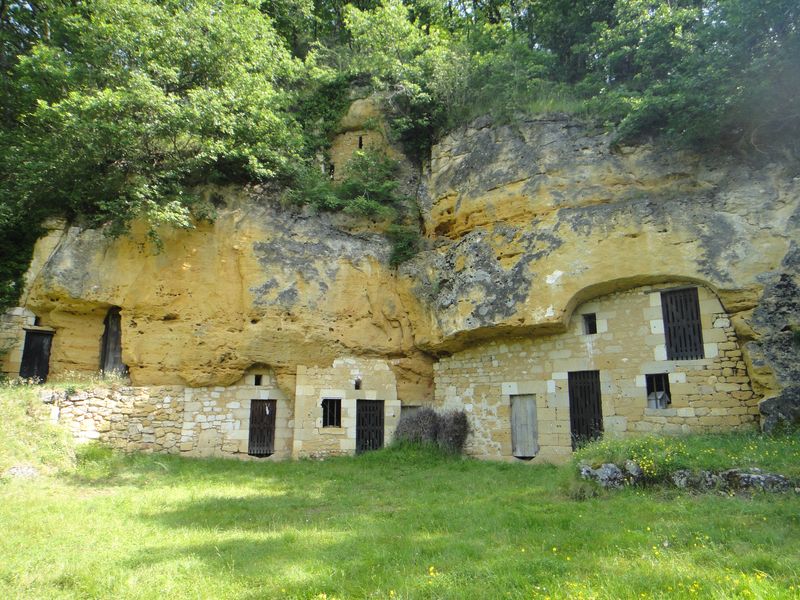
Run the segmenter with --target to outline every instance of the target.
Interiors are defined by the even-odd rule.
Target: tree
[[[123,232],[133,218],[144,217],[155,227],[163,223],[187,227],[193,202],[192,187],[198,183],[268,179],[289,176],[301,160],[302,133],[287,109],[293,97],[290,87],[299,76],[299,64],[294,62],[268,17],[249,2],[210,0],[126,0],[94,0],[90,3],[4,4],[2,63],[8,76],[0,90],[5,111],[0,143],[0,217],[7,228],[23,219],[34,226],[49,215],[59,215],[97,225],[108,223],[111,234]]]

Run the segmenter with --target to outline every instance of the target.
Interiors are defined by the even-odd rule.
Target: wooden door
[[[274,448],[276,417],[276,400],[259,400],[255,399],[251,400],[249,433],[248,446],[248,454],[253,456],[264,457],[274,454]]]
[[[511,396],[511,422],[512,444],[512,455],[517,458],[529,460],[536,456],[539,450],[538,439],[538,431],[536,405],[536,397],[532,394],[527,395],[517,395]]]
[[[41,383],[46,381],[49,371],[49,363],[53,332],[27,330],[26,332],[22,359],[19,373],[20,377],[25,379],[32,378],[37,380]]]
[[[704,358],[704,350],[698,292],[697,287],[664,292],[661,295],[666,347],[668,360],[687,360]]]
[[[588,441],[601,437],[603,429],[600,387],[599,371],[579,371],[568,373],[570,413],[572,448],[576,449]]]
[[[123,364],[121,356],[121,319],[119,307],[112,307],[107,314],[104,323],[104,331],[101,344],[101,362],[100,367],[102,372],[106,374],[123,374],[127,373],[127,366]]]
[[[378,449],[383,447],[384,439],[384,401],[380,400],[357,400],[356,431],[356,452],[360,453],[365,451]]]

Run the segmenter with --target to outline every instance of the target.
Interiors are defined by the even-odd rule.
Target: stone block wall
[[[378,150],[389,151],[389,145],[382,132],[376,129],[359,129],[352,131],[348,131],[335,137],[332,142],[329,154],[331,163],[333,167],[333,181],[341,181],[344,177],[346,170],[346,166],[356,151],[361,150]]]
[[[8,311],[0,317],[0,372],[10,378],[18,376],[25,340],[25,328],[35,326],[36,315],[29,310],[19,306]]]
[[[53,420],[66,424],[78,441],[98,440],[122,451],[154,452],[175,454],[180,452],[184,413],[184,388],[177,386],[143,387],[114,386],[75,391],[53,390],[42,390],[42,398],[44,402],[53,404]]]
[[[728,317],[717,297],[708,289],[698,288],[705,358],[696,360],[667,360],[660,293],[670,286],[648,286],[596,299],[577,308],[565,333],[541,337],[522,338],[484,343],[442,359],[435,367],[436,403],[446,408],[464,408],[470,417],[472,432],[466,450],[476,457],[512,460],[510,410],[513,395],[535,394],[540,452],[536,460],[565,460],[571,453],[570,407],[568,383],[569,371],[599,370],[604,435],[623,435],[653,432],[676,433],[702,432],[754,427],[758,422],[758,399],[753,392],[739,345]],[[665,408],[647,408],[646,374],[668,373],[672,403]],[[597,334],[584,334],[583,314],[596,314]]]
[[[191,388],[180,386],[165,386],[97,388],[72,392],[43,390],[43,401],[54,403],[53,418],[68,425],[76,438],[83,441],[98,440],[125,451],[132,451],[180,454],[188,456],[222,456],[247,458],[249,429],[250,403],[252,399],[276,399],[275,451],[271,459],[288,458],[291,454],[293,419],[292,407],[278,387],[271,372],[265,370],[258,373],[249,372],[237,385],[227,387]],[[255,385],[256,374],[261,374],[261,385]]]
[[[330,368],[298,366],[295,403],[296,415],[292,456],[297,457],[311,457],[320,458],[333,455],[352,454],[356,448],[356,409],[358,400],[382,400],[384,404],[384,444],[390,442],[400,416],[400,402],[397,397],[395,377],[386,360],[346,358],[336,360]],[[323,427],[322,401],[326,398],[341,399],[341,427]],[[360,382],[357,390],[356,381]]]

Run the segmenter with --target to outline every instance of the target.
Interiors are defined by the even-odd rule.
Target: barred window
[[[322,427],[341,427],[341,399],[326,398],[322,400],[323,418]]]

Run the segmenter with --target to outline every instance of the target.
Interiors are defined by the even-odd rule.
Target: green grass
[[[575,453],[573,463],[587,462],[593,466],[609,462],[623,465],[626,459],[632,459],[641,465],[646,476],[654,480],[661,480],[677,469],[686,469],[720,471],[735,467],[744,468],[756,467],[793,478],[800,478],[800,432],[789,432],[773,435],[766,435],[753,431],[744,433],[726,433],[684,436],[646,436],[620,439],[608,438],[588,445]]]
[[[45,472],[53,472],[73,467],[74,462],[73,444],[71,437],[64,429],[49,424],[50,406],[42,403],[39,399],[37,386],[0,384],[0,477],[9,468],[16,465],[30,466]]]
[[[2,598],[538,598],[729,597],[792,598],[800,595],[800,500],[797,495],[738,497],[687,494],[671,490],[627,490],[580,502],[568,499],[560,490],[566,469],[470,461],[408,448],[319,462],[250,463],[141,455],[125,457],[91,446],[81,451],[74,472],[30,481],[9,481],[0,486],[0,589]]]
[[[352,458],[277,463],[186,459],[161,455],[122,455],[96,445],[81,446],[76,458],[63,431],[37,421],[43,410],[31,388],[0,388],[0,457],[3,465],[28,462],[51,474],[30,480],[0,478],[0,598],[471,598],[800,598],[800,494],[697,495],[665,487],[631,488],[578,501],[573,499],[574,468],[479,462],[412,447],[388,449]],[[729,467],[743,459],[772,470],[796,473],[800,462],[796,439],[738,435],[643,441],[655,458],[679,455],[694,465]],[[596,456],[630,451],[630,442],[603,442],[594,449]],[[673,444],[682,444],[686,452],[662,454]]]

